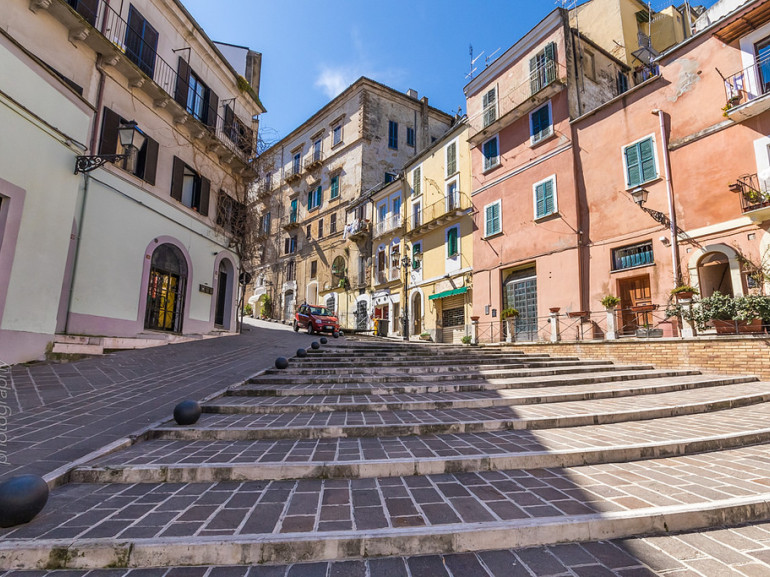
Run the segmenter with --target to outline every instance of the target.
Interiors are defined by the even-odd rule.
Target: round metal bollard
[[[275,367],[282,370],[288,368],[289,363],[287,359],[283,357],[278,357],[275,361]]]
[[[326,344],[328,343],[328,339],[325,337],[321,337],[320,340],[320,344]]]
[[[202,411],[198,402],[191,400],[186,400],[176,405],[173,412],[174,419],[178,424],[183,426],[195,424],[200,417]]]
[[[296,356],[300,358],[308,357],[307,356],[307,350],[303,348],[299,348],[298,350],[297,348]]]
[[[319,349],[320,348],[320,344],[316,341],[313,341],[311,344],[311,348],[315,350]]]
[[[339,332],[335,331],[332,336],[333,336],[334,339],[339,338],[340,334]]]
[[[27,474],[12,477],[0,484],[0,527],[5,528],[29,522],[45,507],[49,494],[48,484],[39,475]]]

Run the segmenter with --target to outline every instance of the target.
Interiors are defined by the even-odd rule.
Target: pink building
[[[481,340],[498,338],[501,310],[512,306],[522,313],[516,325],[517,339],[534,340],[543,327],[550,306],[577,311],[587,307],[587,295],[580,290],[581,258],[588,254],[578,251],[587,216],[576,194],[576,148],[571,121],[627,89],[629,67],[570,27],[568,11],[556,9],[465,87],[469,120],[473,178],[472,195],[476,231],[474,241],[474,315],[480,318]]]
[[[572,122],[573,149],[581,151],[576,169],[578,194],[585,218],[569,222],[584,232],[582,239],[588,259],[583,261],[583,275],[579,275],[566,259],[552,290],[544,291],[538,305],[570,307],[577,303],[576,291],[588,294],[587,306],[596,310],[602,297],[610,293],[621,297],[621,308],[653,304],[666,305],[671,290],[680,279],[699,288],[703,297],[717,291],[735,296],[765,290],[768,267],[770,200],[770,86],[770,2],[757,0],[746,4],[658,58],[660,74]],[[629,310],[619,319],[627,333],[649,318]],[[563,244],[575,245],[575,235],[562,234]],[[631,197],[648,195],[642,209]],[[542,277],[538,260],[538,280]]]

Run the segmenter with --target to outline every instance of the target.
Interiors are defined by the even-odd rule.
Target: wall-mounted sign
[[[199,292],[211,295],[213,294],[213,288],[203,284],[199,284]]]

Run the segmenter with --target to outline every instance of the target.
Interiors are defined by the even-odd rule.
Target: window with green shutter
[[[337,198],[339,195],[339,174],[331,177],[330,196],[331,199]]]
[[[545,46],[543,50],[530,59],[530,75],[531,95],[535,94],[556,80],[557,75],[556,54],[556,44],[552,42]]]
[[[458,227],[453,227],[447,231],[447,256],[451,258],[456,256],[459,254],[458,235]]]
[[[533,144],[542,140],[553,134],[553,128],[552,124],[550,102],[530,114],[531,140]]]
[[[413,170],[412,175],[412,182],[413,196],[419,196],[421,193],[421,167],[418,167]]]
[[[420,270],[420,260],[417,256],[421,254],[421,243],[416,243],[412,245],[412,266],[413,270]]]
[[[497,108],[496,87],[491,89],[484,94],[482,99],[483,111],[483,126],[486,127],[493,123],[497,118]]]
[[[447,146],[446,153],[446,176],[448,177],[454,174],[457,170],[457,142],[453,142]]]
[[[322,193],[322,189],[321,184],[314,189],[310,190],[308,193],[308,198],[307,202],[308,210],[312,210],[319,207],[321,203]]]
[[[501,224],[500,211],[501,205],[500,201],[497,201],[485,207],[485,224],[484,228],[486,237],[492,236],[501,232]]]
[[[497,137],[494,137],[483,144],[482,148],[484,159],[484,170],[491,169],[499,164],[498,145]]]
[[[624,152],[626,165],[626,174],[627,186],[631,188],[655,179],[658,176],[656,167],[653,138],[651,137],[624,148]]]
[[[535,185],[535,218],[537,219],[556,213],[555,181],[554,177]]]

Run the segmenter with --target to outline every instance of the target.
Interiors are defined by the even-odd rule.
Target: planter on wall
[[[657,328],[649,328],[651,329],[643,328],[637,328],[636,331],[636,336],[642,338],[659,338],[663,336],[663,329]]]
[[[682,291],[684,292],[679,292],[674,294],[676,300],[690,300],[694,297],[694,292],[686,291]]]
[[[735,334],[739,333],[743,334],[762,333],[763,329],[762,319],[754,319],[750,321],[720,320],[711,320],[716,330],[717,334]]]

